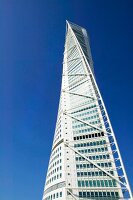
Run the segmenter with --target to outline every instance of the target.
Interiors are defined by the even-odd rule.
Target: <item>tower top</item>
[[[90,66],[93,73],[94,75],[94,70],[92,57],[91,52],[89,39],[86,29],[74,23],[67,20],[66,21],[66,35],[68,31],[69,33],[69,30],[73,32],[80,46],[81,47],[86,59],[87,59],[88,62]]]
[[[82,29],[86,30],[84,28],[74,23],[67,20],[66,21],[66,25],[71,27],[73,30],[74,27],[78,29]]]

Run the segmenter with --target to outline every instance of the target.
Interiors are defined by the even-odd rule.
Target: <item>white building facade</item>
[[[62,82],[60,100],[55,132],[46,179],[43,196],[43,200],[72,200],[95,199],[99,200],[132,199],[132,195],[122,160],[114,133],[102,98],[95,79],[91,54],[87,33],[85,29],[72,23],[68,22],[66,24],[66,37],[64,54],[63,67]]]

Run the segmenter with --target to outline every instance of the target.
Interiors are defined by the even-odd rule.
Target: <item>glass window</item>
[[[95,192],[95,197],[98,197],[98,192]]]
[[[89,186],[92,187],[92,181],[90,179],[89,184]]]
[[[102,197],[102,192],[99,192],[99,197]]]
[[[96,180],[93,180],[93,186],[96,187]]]
[[[58,198],[58,193],[56,193],[56,198]]]
[[[109,181],[105,180],[105,186],[108,187],[108,182]]]
[[[78,181],[78,187],[81,187],[81,181]]]
[[[100,187],[100,182],[101,181],[97,180],[97,186]]]
[[[82,183],[82,187],[85,187],[85,184],[83,180]]]
[[[99,174],[99,176],[102,176],[102,171],[100,171]]]
[[[81,172],[81,176],[83,176],[83,172]]]
[[[114,192],[111,192],[111,196],[114,196]]]
[[[89,185],[88,186],[88,181],[86,180],[85,182],[85,186],[88,187]]]
[[[106,197],[106,192],[103,192],[103,196]]]
[[[91,192],[91,197],[94,197],[94,192]]]
[[[88,172],[88,176],[91,176],[91,172]]]
[[[87,192],[87,197],[90,197],[90,192]]]
[[[101,180],[101,186],[104,187],[104,182],[105,181]]]
[[[79,177],[80,176],[80,172],[77,172],[77,176]]]
[[[98,176],[98,172],[95,172],[95,176]]]
[[[116,180],[112,180],[114,188],[115,186],[116,188]]]
[[[95,174],[96,173],[92,172],[92,176],[95,176]]]
[[[86,164],[83,164],[83,168],[86,168]]]
[[[110,196],[110,192],[107,192],[107,196]]]
[[[86,192],[83,192],[83,197],[86,197]]]
[[[87,172],[84,172],[84,176],[87,176]]]
[[[119,197],[119,193],[117,192],[115,192],[115,196],[118,197]]]
[[[82,192],[79,192],[79,197],[82,197]]]

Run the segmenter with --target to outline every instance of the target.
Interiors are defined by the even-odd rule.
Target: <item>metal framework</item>
[[[95,126],[92,124],[87,123],[84,121],[70,115],[70,113],[69,115],[65,109],[64,114],[74,119],[86,124],[91,127],[93,127],[98,130],[102,131],[106,134],[109,135],[109,139],[110,145],[112,148],[112,152],[114,152],[114,160],[115,162],[119,161],[119,165],[116,162],[116,166],[118,165],[117,170],[119,177],[119,179],[113,176],[101,167],[100,167],[91,160],[89,159],[85,156],[77,151],[68,144],[70,143],[65,143],[65,145],[75,152],[77,154],[84,158],[89,162],[96,166],[99,169],[105,173],[109,176],[114,179],[119,183],[124,186],[123,190],[127,190],[131,199],[133,198],[131,190],[125,170],[123,162],[121,156],[116,139],[106,110],[104,103],[99,90],[97,84],[95,80],[94,75],[91,71],[89,64],[79,43],[69,23],[67,22],[72,34],[79,51],[79,53],[81,56],[80,58],[86,67],[86,64],[89,69],[90,70],[88,74],[83,74],[84,77],[91,75],[92,80],[95,91],[97,98],[98,99],[94,99],[94,98],[90,96],[86,96],[81,94],[74,93],[67,90],[64,90],[62,91],[73,95],[77,95],[81,97],[90,98],[94,100],[95,101],[97,101],[101,110],[101,112],[103,116],[104,122],[106,126],[106,130],[100,128]],[[66,76],[73,76],[75,75],[73,74],[63,74]],[[123,171],[121,175],[119,175],[119,170]],[[73,60],[69,60],[68,62],[70,62]],[[80,74],[78,74],[79,76],[83,76]],[[113,140],[113,144],[112,146],[112,142]],[[77,76],[76,73],[75,76]],[[67,64],[67,60],[66,62]]]
[[[82,158],[88,163],[92,164],[95,168],[103,172],[108,177],[117,182],[117,187],[115,188],[122,192],[123,197],[116,198],[118,199],[133,199],[131,190],[126,173],[119,149],[113,129],[107,112],[100,92],[98,86],[96,82],[95,77],[93,70],[92,58],[91,57],[90,49],[86,50],[85,40],[83,40],[82,34],[78,30],[83,29],[76,25],[72,24],[67,21],[67,33],[70,38],[66,40],[64,55],[63,68],[63,72],[62,76],[64,81],[61,92],[61,99],[65,97],[66,94],[69,98],[67,103],[64,103],[65,101],[59,106],[58,118],[55,136],[53,144],[52,153],[59,145],[64,144],[64,152],[68,149],[76,155],[78,155]],[[67,117],[74,121],[78,122],[92,129],[91,133],[94,134],[94,133],[98,134],[99,132],[103,133],[103,134],[106,139],[106,145],[109,149],[108,153],[111,157],[111,161],[113,164],[112,171],[115,173],[111,174],[109,170],[99,165],[93,160],[86,156],[74,147],[75,142],[73,139],[71,132],[70,137],[71,138],[64,136],[64,129],[60,140],[58,137],[58,124],[60,120],[62,115],[65,120]],[[74,115],[76,112],[80,112],[76,109],[81,109],[88,105],[85,100],[90,100],[92,104],[95,104],[95,109],[97,109],[100,114],[99,118],[100,120],[99,124],[95,125],[93,122],[89,122]],[[74,193],[73,191],[78,191],[82,188],[69,184],[69,188],[66,182],[70,182],[70,178],[65,174],[66,187],[65,185],[66,199],[72,199],[79,200],[80,198],[77,192]],[[90,85],[90,92],[89,94],[80,89],[76,89],[82,86],[86,88],[86,84]],[[82,102],[82,98],[84,100],[84,104],[82,103],[75,104],[70,101],[76,101],[76,97]],[[84,73],[82,70],[77,73],[76,69],[82,64],[84,69]],[[105,188],[89,188],[89,187],[85,190],[101,190]],[[52,156],[49,165],[49,172],[51,169],[51,163],[54,158]],[[49,200],[49,196],[45,198],[45,189],[44,191],[44,200]],[[91,106],[86,109],[91,110],[94,108]],[[82,30],[84,36],[85,35],[84,30]],[[71,39],[73,40],[73,44],[71,44]],[[72,82],[69,83],[70,77]],[[47,191],[50,188],[46,187]],[[111,186],[110,190],[114,188]],[[85,197],[80,199],[86,199]],[[106,197],[102,199],[107,199]],[[47,186],[47,180],[46,183]],[[68,197],[71,196],[71,198]]]

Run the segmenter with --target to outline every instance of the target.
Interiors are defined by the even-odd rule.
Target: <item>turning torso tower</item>
[[[48,168],[44,190],[43,200],[83,200],[87,199],[108,200],[128,199],[132,199],[132,195],[118,146],[104,103],[95,78],[89,42],[86,30],[79,26],[69,22],[66,22],[66,37],[64,54],[63,67],[62,82],[59,106],[57,119],[54,138]]]

